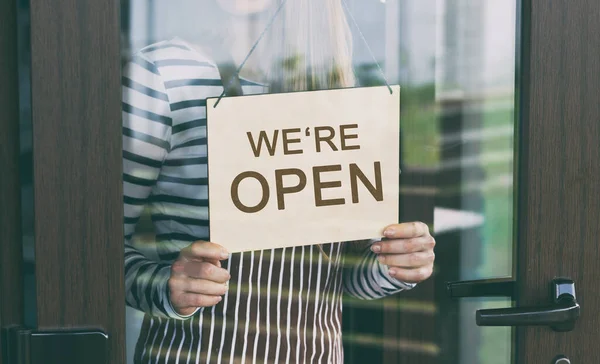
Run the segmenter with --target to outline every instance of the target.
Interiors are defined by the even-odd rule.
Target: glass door
[[[122,363],[262,362],[433,363],[596,363],[599,353],[593,344],[598,303],[593,281],[599,258],[594,240],[598,233],[600,133],[598,43],[600,6],[592,1],[566,5],[534,0],[387,0],[275,1],[178,1],[123,0],[119,3],[47,3],[31,0],[0,13],[10,41],[2,43],[0,75],[14,82],[1,85],[0,107],[8,116],[0,131],[2,138],[1,168],[9,178],[2,178],[1,290],[16,293],[0,297],[2,340],[0,364],[25,354],[14,350],[32,337],[60,337],[30,348],[50,362],[60,347],[62,364],[92,356],[99,362]],[[363,290],[389,289],[382,297],[366,297],[339,289],[320,296],[309,296],[309,287],[329,288],[326,280],[353,265],[334,265],[326,259],[342,253],[334,245],[308,246],[286,251],[250,251],[223,262],[233,279],[222,301],[191,313],[175,310],[167,283],[180,250],[195,241],[208,239],[201,195],[206,189],[206,117],[202,109],[207,97],[218,96],[223,88],[221,64],[237,67],[245,60],[239,76],[242,92],[258,94],[282,86],[269,77],[287,39],[310,55],[345,55],[355,87],[400,85],[400,222],[422,221],[436,239],[433,276],[413,287],[380,285]],[[518,317],[507,323],[487,309],[518,309],[546,321],[536,327]],[[289,314],[288,307],[314,309],[315,324],[307,323],[306,338],[299,334],[302,314]],[[281,58],[284,71],[298,71],[310,57]],[[55,333],[63,331],[91,333],[91,340],[81,342]],[[292,270],[306,272],[307,283],[296,287]],[[563,278],[557,297],[551,289],[554,278]],[[575,283],[576,298],[568,300],[569,279]],[[278,311],[280,296],[294,297]],[[272,277],[269,284],[260,283],[258,277]],[[165,286],[147,284],[164,278]],[[291,2],[296,12],[285,11]]]

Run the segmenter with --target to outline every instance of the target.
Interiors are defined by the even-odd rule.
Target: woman
[[[230,15],[230,22],[199,44],[191,44],[177,38],[147,47],[136,54],[126,67],[123,78],[124,146],[125,264],[127,304],[146,313],[136,348],[135,361],[139,363],[255,362],[274,363],[343,362],[341,331],[341,300],[344,293],[363,299],[376,299],[410,288],[432,275],[434,241],[423,223],[394,224],[381,227],[387,240],[375,242],[336,243],[229,255],[217,242],[209,242],[208,228],[206,146],[206,98],[221,95],[224,83],[235,85],[227,90],[246,94],[348,87],[355,85],[351,65],[351,40],[341,0],[288,0],[278,14],[279,2],[274,0],[217,0],[218,5]],[[134,245],[132,239],[139,218],[145,206],[150,207],[156,233],[157,247],[150,251]],[[274,16],[275,20],[238,80],[229,70],[238,66],[246,56],[250,44],[243,44],[248,37],[255,39]],[[257,35],[246,35],[248,20],[257,26]]]

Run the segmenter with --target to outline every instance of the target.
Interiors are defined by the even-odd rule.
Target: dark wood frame
[[[117,2],[31,1],[32,102],[33,148],[32,162],[35,210],[36,300],[41,303],[35,316],[39,329],[98,326],[110,334],[109,353],[111,363],[123,363],[125,355],[121,170],[115,167],[121,165],[120,60],[119,9]],[[600,363],[600,352],[596,344],[600,329],[598,324],[600,296],[595,294],[600,256],[598,247],[600,204],[600,105],[600,2],[593,0],[564,1],[522,0],[522,34],[518,92],[519,125],[517,159],[516,254],[519,306],[548,304],[547,284],[556,276],[567,276],[575,279],[582,315],[574,333],[558,334],[544,328],[517,329],[516,363],[550,363],[556,354],[565,354],[575,363]],[[20,188],[19,173],[16,29],[16,6],[14,1],[0,2],[0,79],[9,81],[0,85],[0,290],[13,295],[0,294],[0,325],[23,324],[23,311],[21,273]]]
[[[19,122],[17,64],[17,1],[2,1],[0,5],[0,81],[0,137],[0,328],[12,325],[21,325],[23,320],[23,300],[21,274],[21,229],[19,163]],[[0,346],[0,364],[3,364],[3,352],[7,349]],[[0,329],[0,343],[4,342],[3,333]]]
[[[119,3],[114,1],[56,1],[30,0],[31,34],[31,86],[33,141],[32,168],[33,172],[35,264],[36,276],[37,326],[40,330],[76,327],[97,327],[109,334],[108,355],[110,363],[123,363],[125,356],[125,307],[123,265],[123,238],[121,113]]]
[[[582,314],[574,331],[570,333],[555,333],[545,328],[525,328],[517,330],[517,363],[553,363],[554,355],[565,354],[574,363],[600,363],[600,349],[597,344],[600,333],[600,298],[598,294],[597,273],[600,263],[598,240],[600,232],[600,86],[600,3],[596,0],[560,1],[538,0],[523,0],[523,37],[520,79],[520,123],[518,153],[518,201],[516,205],[517,227],[518,306],[549,304],[548,283],[556,276],[571,277],[576,282],[577,298],[582,307]]]

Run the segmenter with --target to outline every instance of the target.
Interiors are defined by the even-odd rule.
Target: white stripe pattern
[[[392,278],[368,248],[370,243],[364,242],[350,269],[342,269],[345,259],[356,250],[348,247],[358,245],[337,243],[326,245],[330,259],[324,259],[319,250],[310,246],[233,255],[226,266],[236,284],[216,307],[198,310],[194,315],[180,317],[170,304],[167,285],[170,274],[170,265],[177,257],[180,249],[195,241],[209,239],[208,220],[208,194],[206,136],[206,98],[217,96],[223,91],[218,70],[209,59],[188,43],[176,38],[146,48],[135,54],[123,71],[123,176],[124,202],[126,301],[128,305],[146,313],[136,356],[136,363],[196,363],[251,362],[278,363],[326,362],[341,363],[343,359],[341,332],[341,304],[343,292],[362,299],[380,298],[413,287]],[[140,246],[134,236],[139,218],[146,207],[152,214],[157,243]],[[255,94],[267,92],[266,86],[242,80],[244,94]]]

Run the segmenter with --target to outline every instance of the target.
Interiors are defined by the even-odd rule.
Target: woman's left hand
[[[421,222],[412,222],[391,225],[384,229],[384,235],[387,239],[373,244],[371,248],[373,252],[378,253],[378,260],[389,267],[389,274],[393,277],[403,282],[410,283],[419,283],[427,279],[432,275],[435,257],[434,251],[435,239],[431,236],[428,226]]]

